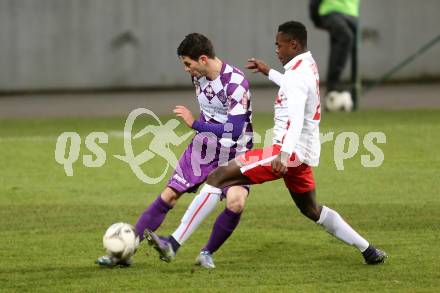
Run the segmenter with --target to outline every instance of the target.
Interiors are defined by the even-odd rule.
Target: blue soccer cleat
[[[214,269],[215,267],[212,254],[207,251],[201,251],[197,258],[196,257],[196,262],[195,264],[207,269]]]
[[[373,265],[384,263],[386,258],[387,258],[387,254],[383,251],[374,247],[375,246],[370,245],[364,252],[362,252],[366,264]]]
[[[167,262],[167,263],[171,262],[174,258],[175,257],[175,253],[173,249],[171,244],[167,238],[160,237],[155,234],[154,232],[147,230],[145,233],[145,237],[148,242],[148,244],[154,248],[159,254],[159,258],[163,261]]]

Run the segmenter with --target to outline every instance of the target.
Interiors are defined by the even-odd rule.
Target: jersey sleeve
[[[247,115],[244,114],[240,115],[236,115],[232,116],[230,114],[227,121],[223,124],[215,124],[204,122],[197,120],[193,122],[192,128],[200,133],[207,132],[214,134],[217,138],[222,138],[225,132],[231,133],[231,137],[233,140],[237,140],[241,134],[247,118]]]
[[[228,101],[228,115],[237,115],[246,114],[248,110],[250,94],[249,89],[249,82],[242,75],[234,74],[231,79],[230,83],[227,86],[226,90]]]
[[[305,108],[306,102],[308,95],[306,82],[302,79],[300,75],[291,75],[287,76],[282,83],[281,88],[285,95],[287,99],[288,115],[289,118],[288,123],[288,128],[283,140],[281,151],[289,154],[290,155],[292,154],[301,134],[304,123]]]
[[[279,86],[281,86],[281,82],[282,80],[283,74],[271,68],[268,74],[268,79],[270,80]]]

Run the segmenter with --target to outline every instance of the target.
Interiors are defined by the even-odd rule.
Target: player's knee
[[[227,195],[226,207],[233,212],[237,213],[241,213],[244,209],[246,202],[248,192],[245,188],[236,186],[229,188]]]
[[[240,199],[236,199],[229,202],[227,202],[226,207],[231,211],[235,213],[240,213],[244,210],[246,199],[242,198]]]

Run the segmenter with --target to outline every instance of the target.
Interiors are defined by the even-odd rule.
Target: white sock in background
[[[369,244],[367,240],[362,237],[344,221],[340,215],[335,211],[323,205],[319,220],[316,223],[321,225],[332,235],[350,245],[354,245],[362,252],[368,248]]]
[[[181,220],[181,224],[175,231],[172,235],[175,240],[181,245],[188,239],[199,226],[201,223],[215,208],[220,199],[221,193],[221,189],[205,184],[200,192],[193,200],[189,206]]]

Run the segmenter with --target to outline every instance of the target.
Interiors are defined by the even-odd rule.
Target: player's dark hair
[[[208,38],[201,34],[196,33],[192,33],[187,35],[177,48],[177,56],[187,56],[193,60],[197,61],[201,55],[205,55],[212,59],[216,58],[213,46],[211,42]]]
[[[280,32],[285,35],[299,42],[303,48],[307,48],[307,31],[305,27],[302,23],[295,21],[289,21],[282,24],[278,26],[278,32]]]

